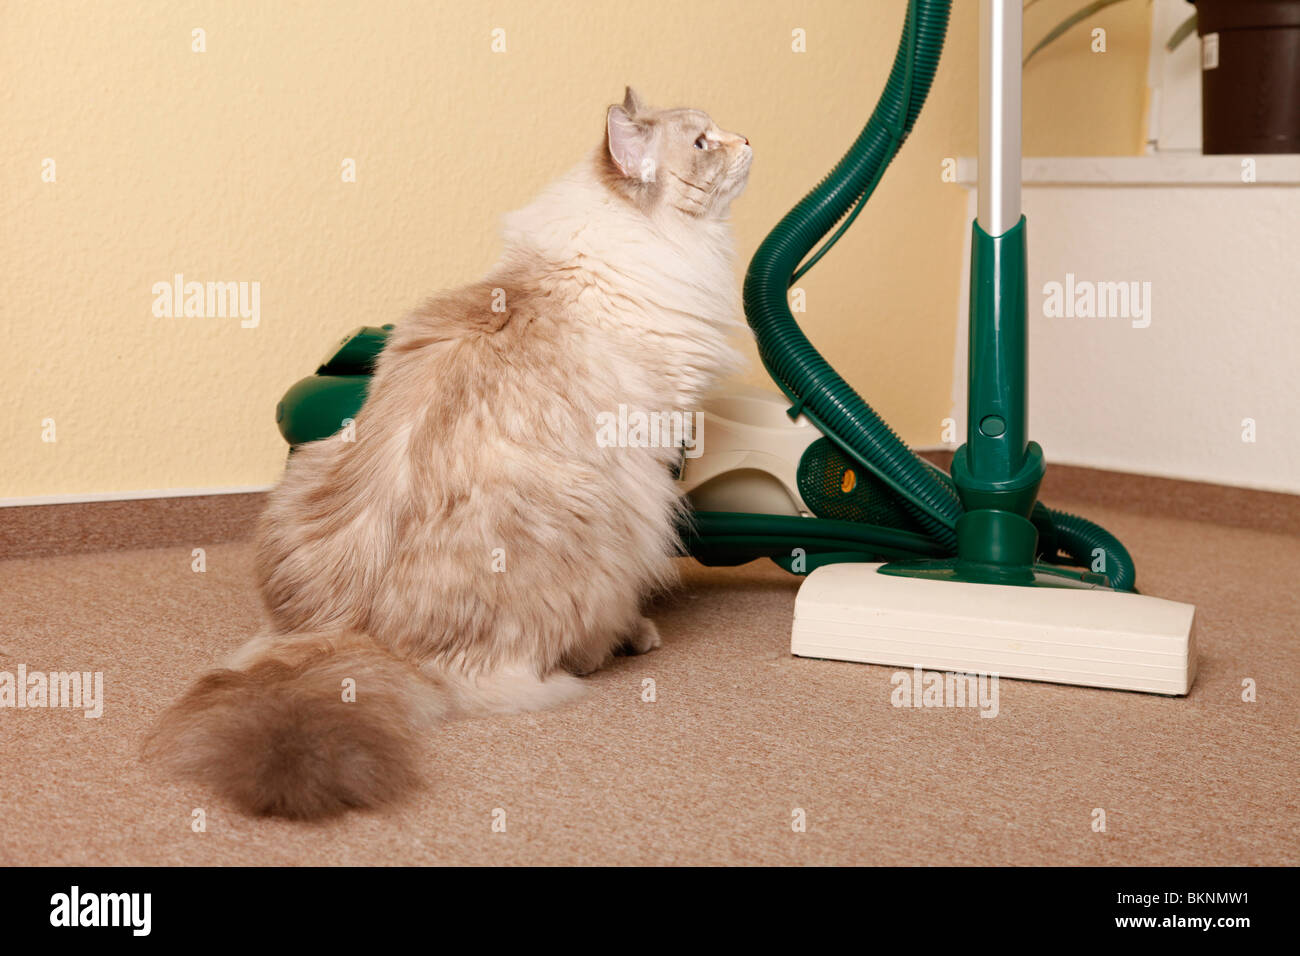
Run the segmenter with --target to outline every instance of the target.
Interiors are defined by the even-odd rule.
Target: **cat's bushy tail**
[[[395,799],[415,787],[420,730],[447,714],[447,691],[359,633],[262,638],[254,642],[237,669],[220,669],[204,675],[164,713],[146,741],[146,752],[173,770],[207,785],[248,813],[302,819],[326,818],[350,809],[378,807]]]

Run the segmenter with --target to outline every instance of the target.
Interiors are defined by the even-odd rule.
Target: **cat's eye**
[[[694,148],[703,150],[709,148],[709,143],[707,138],[707,134],[701,134],[694,142]]]

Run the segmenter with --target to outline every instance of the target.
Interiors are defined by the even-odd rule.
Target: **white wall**
[[[1152,19],[1148,74],[1149,104],[1147,120],[1148,128],[1148,151],[1183,151],[1199,155],[1202,147],[1201,114],[1201,84],[1202,42],[1196,34],[1189,36],[1172,51],[1167,50],[1167,42],[1193,10],[1186,0],[1155,0],[1151,13]]]
[[[1300,453],[1295,426],[1300,404],[1300,157],[1259,157],[1256,183],[1241,183],[1242,160],[1235,157],[1158,157],[1025,160],[1024,206],[1029,228],[1030,432],[1051,461],[1162,476],[1300,493]],[[1045,282],[1064,282],[1067,272],[1081,280],[1150,282],[1151,325],[1138,329],[1126,318],[1047,318],[1043,313]],[[965,434],[966,296],[960,306],[954,417]],[[974,185],[975,162],[963,160],[960,180]],[[1256,441],[1242,441],[1245,419],[1255,421]]]

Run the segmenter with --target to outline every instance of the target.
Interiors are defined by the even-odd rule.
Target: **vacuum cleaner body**
[[[703,426],[699,437],[701,456],[685,459],[678,479],[680,490],[690,498],[695,510],[798,516],[808,517],[813,514],[799,490],[800,465],[808,449],[821,435],[805,417],[791,419],[787,414],[788,405],[779,394],[756,388],[734,390],[706,401],[703,407]]]

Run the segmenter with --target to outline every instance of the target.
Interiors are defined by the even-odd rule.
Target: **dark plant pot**
[[[1202,39],[1202,109],[1203,153],[1213,154],[1300,153],[1300,0],[1194,0],[1197,12],[1197,30]]]

